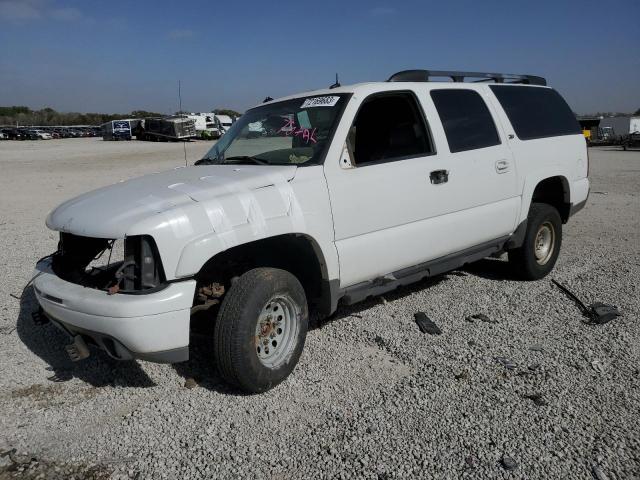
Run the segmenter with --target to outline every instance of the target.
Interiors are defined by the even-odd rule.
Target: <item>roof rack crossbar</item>
[[[547,82],[545,78],[533,75],[501,73],[481,72],[449,71],[429,70],[405,70],[394,74],[386,81],[391,82],[429,82],[432,77],[448,77],[454,82],[464,82],[466,78],[480,79],[479,81],[493,81],[497,83],[516,83],[547,86]]]

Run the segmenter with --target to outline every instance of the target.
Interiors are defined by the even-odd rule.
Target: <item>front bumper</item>
[[[196,283],[194,279],[171,283],[161,290],[150,293],[109,295],[103,291],[68,282],[55,275],[51,268],[51,260],[44,260],[37,264],[33,284],[36,297],[46,316],[57,326],[71,336],[81,335],[84,340],[103,349],[114,358],[123,359],[137,358],[164,363],[174,363],[188,359],[190,312],[193,301]]]

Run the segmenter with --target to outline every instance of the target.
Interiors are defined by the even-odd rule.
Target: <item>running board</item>
[[[499,239],[449,255],[390,273],[380,277],[348,287],[342,291],[341,302],[346,305],[351,305],[372,296],[380,295],[396,289],[396,288],[414,283],[426,278],[435,276],[453,270],[462,266],[482,259],[503,250],[510,236],[506,236]]]

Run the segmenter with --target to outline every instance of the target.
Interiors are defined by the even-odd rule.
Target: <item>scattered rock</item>
[[[195,379],[191,377],[190,377],[185,380],[185,382],[184,387],[188,389],[192,389],[197,387],[198,385]]]
[[[374,338],[374,342],[381,348],[385,348],[386,346],[386,342],[381,336],[377,336]]]
[[[477,458],[471,455],[470,455],[465,458],[465,462],[468,468],[476,468],[478,464]]]
[[[608,480],[608,478],[602,471],[600,467],[596,465],[592,465],[592,471],[593,477],[597,480]]]
[[[47,380],[57,383],[65,382],[70,380],[73,378],[73,374],[68,370],[55,370],[53,375],[47,377]]]
[[[458,380],[466,380],[468,379],[470,375],[469,375],[468,371],[464,370],[463,371],[456,374],[453,376]]]
[[[591,364],[592,368],[599,373],[604,373],[605,369],[605,368],[601,361],[597,359],[591,362]]]
[[[544,406],[548,405],[548,402],[544,399],[542,394],[538,393],[532,393],[534,394],[529,394],[523,395],[524,398],[529,399],[533,401],[535,405],[540,406]]]
[[[512,361],[508,359],[505,357],[494,357],[495,360],[502,365],[507,369],[511,370],[515,369],[517,365]]]
[[[490,323],[494,324],[498,323],[498,321],[493,319],[482,313],[477,313],[470,316],[467,316],[466,319],[467,321],[472,323],[476,320],[479,320],[486,323]]]
[[[506,454],[503,454],[502,458],[501,459],[501,463],[504,469],[508,471],[512,471],[516,469],[517,469],[518,465],[516,461],[513,458]]]
[[[539,344],[534,344],[529,347],[529,350],[536,352],[543,352],[544,350],[543,346]]]
[[[541,365],[539,364],[541,363],[532,363],[534,364],[530,364],[527,368],[531,371],[535,371],[539,369]]]

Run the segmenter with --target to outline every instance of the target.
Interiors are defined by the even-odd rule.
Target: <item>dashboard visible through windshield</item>
[[[322,163],[327,148],[345,105],[347,101],[346,94],[307,96],[257,107],[248,111],[234,124],[196,165],[243,163],[249,163],[265,165],[301,165]]]

